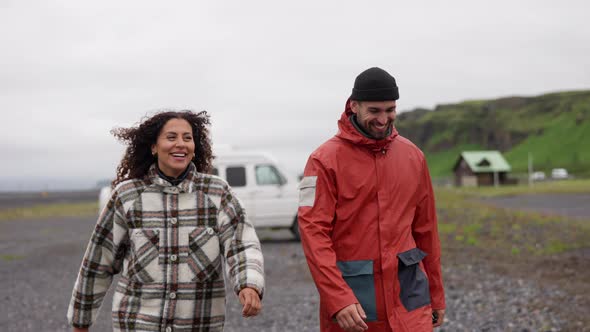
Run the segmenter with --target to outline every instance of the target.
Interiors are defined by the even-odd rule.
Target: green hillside
[[[437,106],[434,110],[419,109],[399,114],[395,124],[400,134],[408,138],[421,148],[426,154],[433,177],[444,177],[452,175],[452,168],[461,151],[486,149],[502,151],[513,169],[513,173],[523,173],[527,171],[528,153],[532,153],[535,169],[549,172],[552,168],[563,167],[575,176],[582,177],[590,177],[590,91],[575,91],[548,94],[534,97],[510,97],[491,100],[477,100]]]

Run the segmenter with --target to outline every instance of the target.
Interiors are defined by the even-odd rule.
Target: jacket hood
[[[398,135],[396,128],[392,126],[391,134],[383,139],[378,140],[366,137],[357,130],[351,122],[350,117],[354,114],[350,107],[350,99],[348,99],[345,105],[345,109],[338,123],[339,130],[336,136],[342,139],[350,142],[354,144],[364,146],[374,152],[376,152],[388,150],[392,142]]]

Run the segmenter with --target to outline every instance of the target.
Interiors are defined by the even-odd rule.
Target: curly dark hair
[[[161,130],[170,119],[184,119],[192,126],[193,138],[195,145],[195,156],[192,161],[195,165],[198,172],[208,173],[212,166],[213,157],[212,152],[208,126],[210,123],[209,116],[205,110],[197,113],[189,110],[182,110],[180,111],[166,111],[160,112],[150,117],[145,117],[138,126],[127,128],[114,128],[111,132],[117,139],[127,144],[127,149],[116,171],[117,177],[111,184],[113,188],[118,184],[129,179],[140,179],[146,177],[148,171],[151,165],[156,161],[156,157],[151,154],[151,148],[156,142]]]

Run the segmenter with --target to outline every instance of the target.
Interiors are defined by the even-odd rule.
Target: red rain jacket
[[[320,319],[321,331],[342,331],[334,319],[336,312],[351,304],[360,302],[368,317],[369,331],[432,331],[431,308],[444,310],[445,304],[440,259],[440,244],[438,235],[434,197],[430,177],[424,155],[414,144],[399,135],[394,127],[390,136],[381,140],[368,139],[356,130],[348,118],[353,114],[348,106],[338,122],[339,132],[313,152],[308,160],[300,186],[300,200],[298,214],[302,244],[310,270],[320,295]]]

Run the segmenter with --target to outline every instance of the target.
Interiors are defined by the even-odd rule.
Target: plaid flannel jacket
[[[122,272],[113,297],[112,319],[114,331],[222,331],[225,318],[225,289],[222,262],[225,257],[227,273],[233,282],[236,294],[245,287],[254,288],[262,297],[264,286],[263,259],[259,241],[252,225],[248,221],[240,203],[226,182],[218,177],[197,172],[195,166],[191,162],[188,176],[175,187],[157,175],[156,166],[152,165],[146,178],[125,181],[115,188],[109,202],[101,214],[86,250],[74,288],[67,315],[70,324],[76,327],[88,327],[95,321],[98,310],[115,274]]]

